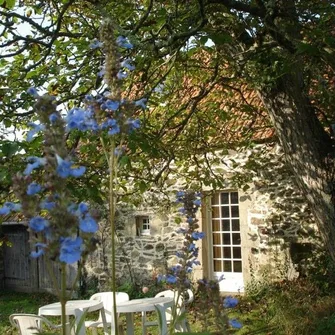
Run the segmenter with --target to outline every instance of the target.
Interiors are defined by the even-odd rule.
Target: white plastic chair
[[[114,292],[102,292],[94,294],[90,297],[90,300],[95,300],[102,301],[104,306],[105,314],[106,316],[107,326],[113,328],[117,325],[113,321],[113,312],[114,314],[113,307],[114,309],[113,298]],[[97,328],[103,327],[103,324],[100,312],[99,317],[97,321],[85,321],[85,327],[92,329],[92,334],[97,335]],[[116,292],[116,303],[120,302],[129,301],[129,295],[124,292]],[[123,330],[122,325],[117,323],[119,327],[119,333],[123,334]]]
[[[28,335],[39,334],[42,330],[42,325],[44,324],[48,326],[53,329],[61,328],[61,326],[57,326],[53,324],[48,320],[44,317],[33,314],[25,314],[19,313],[17,314],[13,314],[9,316],[9,318],[11,325],[19,330],[19,334],[22,335]]]
[[[177,291],[170,290],[166,290],[158,293],[155,297],[170,297],[174,298],[175,302],[175,307],[166,309],[166,317],[167,325],[170,325],[173,320],[173,313],[175,313],[175,318],[180,317],[185,311],[185,305],[191,303],[194,299],[194,294],[189,288],[186,292],[189,299],[185,300],[184,295],[179,294],[179,297]],[[159,326],[159,321],[147,321],[146,312],[142,312],[142,335],[146,335],[147,331],[147,327],[155,326]],[[175,332],[189,332],[190,328],[185,316],[182,319],[175,323]]]

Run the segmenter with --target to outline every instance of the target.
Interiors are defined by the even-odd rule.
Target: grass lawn
[[[9,315],[13,313],[28,313],[37,314],[39,307],[43,305],[58,301],[57,297],[46,293],[22,293],[6,291],[0,291],[0,335],[18,335],[17,331],[13,328],[11,326],[9,322]],[[251,323],[238,331],[231,331],[232,334],[240,335],[247,334],[269,334],[267,331],[255,332],[255,324],[246,318],[244,316],[241,320],[241,315],[237,310],[233,316],[244,322]],[[193,309],[191,309],[188,316],[192,331],[201,331],[201,325],[199,320],[195,320],[195,314]],[[141,322],[140,313],[135,313],[135,335],[141,335]],[[158,327],[151,327],[149,330],[148,335],[159,335]],[[258,322],[256,325],[257,328],[264,328],[264,322]],[[55,317],[52,321],[57,324],[61,321]],[[125,317],[121,315],[121,321],[125,323]],[[252,313],[248,313],[250,319],[253,315]],[[212,317],[208,317],[209,322]],[[92,314],[92,318],[96,317]],[[152,315],[153,319],[156,315]],[[98,333],[102,335],[102,331]],[[87,333],[91,334],[89,330]]]
[[[241,335],[335,335],[335,296],[331,295],[321,296],[306,284],[295,283],[295,285],[287,285],[275,286],[264,296],[258,300],[240,296],[238,306],[233,308],[229,315],[230,319],[235,318],[243,324],[242,329],[236,330],[230,329],[228,334]],[[17,331],[10,326],[9,315],[13,313],[30,313],[37,314],[39,306],[58,301],[57,297],[43,293],[21,293],[6,291],[0,291],[0,335],[18,335]],[[205,302],[199,300],[196,295],[195,300],[188,311],[187,318],[194,333],[202,331],[202,325],[205,321],[210,325],[209,330],[217,330],[213,315],[201,315],[206,308]],[[135,313],[135,335],[141,335],[141,320],[140,313]],[[159,335],[158,327],[150,327],[147,335]],[[56,324],[60,324],[60,318],[49,319]],[[88,315],[88,319],[95,319],[96,315]],[[125,315],[121,316],[121,321],[125,324]],[[222,335],[219,331],[211,334]],[[87,335],[91,335],[91,331],[87,331]],[[102,329],[98,335],[103,334]],[[156,317],[154,312],[152,318]]]

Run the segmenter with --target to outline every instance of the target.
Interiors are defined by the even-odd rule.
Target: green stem
[[[62,335],[69,335],[71,334],[67,334],[67,326],[66,307],[67,298],[66,293],[66,264],[62,262],[61,265],[61,293],[60,297],[61,309],[61,317],[62,331]]]
[[[116,294],[116,249],[115,226],[115,204],[116,202],[114,190],[115,185],[115,181],[117,173],[116,168],[117,170],[117,163],[115,155],[115,140],[112,140],[111,143],[109,155],[109,206],[110,214],[111,234],[112,264],[112,291],[114,292],[113,297],[113,311],[115,323],[115,334],[118,335],[117,317]]]

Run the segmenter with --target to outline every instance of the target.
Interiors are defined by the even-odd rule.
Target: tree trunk
[[[323,126],[316,116],[315,110],[308,97],[303,90],[303,83],[301,72],[297,71],[289,74],[276,81],[272,86],[259,88],[259,94],[271,118],[282,146],[288,163],[296,177],[297,185],[304,195],[317,222],[320,233],[333,261],[335,262],[335,203],[334,174],[334,141],[325,130]]]

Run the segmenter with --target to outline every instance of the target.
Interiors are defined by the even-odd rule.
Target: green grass
[[[229,330],[228,334],[241,335],[326,335],[335,334],[335,295],[327,294],[322,294],[312,285],[307,282],[298,281],[273,284],[267,286],[260,294],[247,297],[239,297],[240,303],[229,313],[229,318],[235,318],[242,322],[243,328],[239,330]],[[37,313],[40,306],[57,301],[56,297],[49,294],[35,293],[31,294],[6,291],[0,291],[0,335],[17,335],[16,331],[10,326],[9,315],[13,313]],[[212,311],[207,315],[201,315],[207,302],[199,301],[196,294],[195,300],[188,311],[187,318],[190,324],[192,332],[199,332],[203,331],[201,319],[206,319],[209,325],[208,330],[217,335],[222,335],[217,330],[217,322]],[[141,335],[141,317],[139,313],[135,313],[135,335]],[[147,335],[159,335],[158,327],[150,327]],[[125,327],[125,315],[120,317]],[[51,319],[55,323],[59,323],[59,317],[57,320]],[[150,317],[156,318],[155,312]],[[89,315],[90,320],[96,315]],[[91,335],[90,330],[86,334]]]

